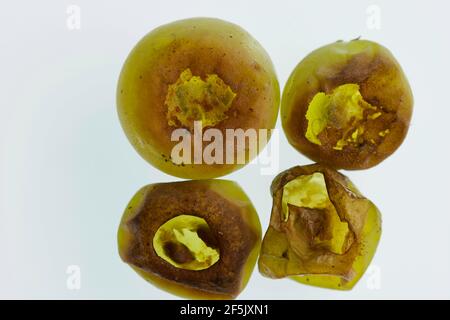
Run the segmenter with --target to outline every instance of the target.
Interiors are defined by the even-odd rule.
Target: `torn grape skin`
[[[259,270],[265,276],[272,278],[280,278],[289,277],[301,283],[322,287],[345,290],[351,289],[364,273],[375,253],[381,233],[381,215],[375,205],[363,196],[347,178],[334,170],[316,164],[307,166],[292,168],[278,175],[272,183],[273,204],[270,224],[263,241],[259,261]]]
[[[372,105],[364,100],[360,92],[360,88],[358,84],[349,83],[338,86],[329,94],[322,92],[318,92],[313,98],[309,104],[305,115],[308,122],[307,128],[305,136],[312,144],[321,145],[320,134],[330,128],[339,130],[341,136],[332,149],[339,151],[349,145],[357,146],[365,142],[376,144],[375,140],[365,138],[363,134],[366,130],[366,121],[376,121],[384,112],[382,108]],[[389,132],[389,128],[378,133],[379,137],[385,137]]]
[[[287,222],[289,218],[289,207],[294,206],[300,208],[316,209],[318,214],[325,216],[326,227],[322,221],[320,233],[316,235],[311,239],[311,243],[315,246],[321,246],[325,247],[332,252],[339,254],[344,253],[348,244],[349,231],[347,222],[341,221],[332,202],[330,201],[326,187],[325,180],[323,174],[319,172],[316,172],[311,175],[303,175],[296,178],[287,183],[283,188],[282,205],[282,209],[284,222]]]

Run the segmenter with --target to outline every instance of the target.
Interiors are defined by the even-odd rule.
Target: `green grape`
[[[263,239],[259,262],[259,269],[262,274],[271,278],[280,278],[289,277],[299,282],[315,286],[345,290],[353,287],[364,273],[375,253],[381,234],[381,214],[370,200],[366,199],[346,177],[334,170],[314,163],[314,165],[294,167],[279,174],[274,180],[271,187],[273,202],[270,224]]]
[[[274,128],[278,114],[280,95],[278,82],[273,65],[267,53],[255,39],[239,26],[222,20],[210,18],[193,18],[174,22],[158,27],[141,39],[131,52],[125,62],[119,78],[117,90],[117,106],[120,122],[130,142],[141,156],[151,164],[166,173],[183,178],[202,179],[218,177],[239,169],[252,160],[267,142],[270,137],[270,130]],[[221,155],[211,161],[195,161],[193,144],[196,121],[201,121],[200,136],[209,129],[218,129],[224,141],[215,140],[216,154],[221,151]],[[257,136],[258,150],[249,152],[248,148],[240,148],[237,143],[228,149],[225,138],[227,129],[257,130],[264,129],[269,131],[262,140]],[[171,137],[177,129],[184,129],[188,136],[192,138],[188,149],[191,155],[178,159],[172,154],[181,139]],[[199,142],[203,151],[211,144],[213,139],[203,139]],[[236,159],[240,151],[243,155],[244,161]],[[200,159],[204,155],[200,151]]]
[[[121,221],[118,232],[118,245],[121,258],[146,280],[158,287],[178,296],[197,299],[233,299],[244,289],[250,277],[256,262],[261,242],[261,228],[258,216],[251,202],[242,189],[235,182],[224,180],[198,180],[168,183],[158,183],[145,186],[136,193],[128,204]]]
[[[413,99],[410,86],[399,64],[388,50],[375,42],[363,40],[353,40],[348,42],[339,41],[320,48],[307,55],[295,68],[287,81],[283,94],[281,106],[281,117],[283,128],[291,145],[299,151],[316,162],[325,164],[336,169],[365,169],[376,165],[393,153],[402,143],[407,133],[413,110]]]

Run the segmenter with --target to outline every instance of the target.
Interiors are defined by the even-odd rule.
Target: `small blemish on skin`
[[[386,130],[379,132],[379,136],[381,137],[385,137],[390,131],[391,130],[387,129]]]

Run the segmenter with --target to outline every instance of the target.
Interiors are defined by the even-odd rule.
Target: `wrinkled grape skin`
[[[275,279],[288,277],[304,284],[327,288],[342,290],[351,290],[362,276],[369,265],[376,251],[381,234],[381,215],[376,206],[362,195],[347,177],[330,168],[316,164],[305,166],[297,166],[280,173],[272,183],[271,190],[273,201],[270,223],[263,240],[258,264],[259,270],[264,276]],[[282,203],[283,187],[290,181],[300,176],[313,174],[318,172],[324,175],[329,198],[338,212],[340,220],[347,222],[353,241],[344,253],[337,254],[321,247],[311,246],[307,252],[302,250],[297,241],[306,231],[298,227],[292,228],[291,217],[285,222],[282,218]]]
[[[230,109],[226,112],[227,118],[213,127],[218,129],[224,134],[226,129],[274,129],[278,113],[280,95],[278,82],[272,62],[266,52],[254,38],[237,25],[217,19],[207,18],[192,18],[171,23],[158,27],[145,36],[130,53],[122,69],[117,86],[117,108],[121,124],[130,142],[140,155],[152,165],[164,172],[181,178],[204,179],[222,176],[242,167],[246,164],[174,164],[171,159],[171,151],[178,141],[171,141],[171,133],[175,128],[169,125],[166,118],[167,108],[165,101],[169,85],[174,84],[182,72],[189,68],[194,75],[205,79],[208,74],[217,74],[236,94]],[[210,142],[203,142],[204,148]]]
[[[289,77],[283,92],[281,107],[281,114],[282,126],[290,144],[300,152],[314,161],[338,169],[344,169],[353,170],[370,168],[380,163],[394,152],[402,143],[407,133],[413,110],[413,97],[408,81],[399,64],[388,49],[374,42],[363,40],[354,40],[347,42],[339,41],[320,48],[310,53],[298,64]],[[305,116],[309,103],[316,94],[320,92],[331,93],[337,86],[353,82],[359,85],[364,99],[373,105],[383,107],[389,116],[385,123],[390,128],[390,133],[379,143],[374,144],[366,142],[358,147],[348,147],[341,150],[335,150],[332,145],[319,145],[312,143],[305,136],[308,124]],[[327,136],[333,139],[333,131]]]
[[[168,183],[157,183],[145,186],[138,191],[129,202],[122,217],[118,231],[118,247],[121,258],[125,262],[142,277],[156,287],[178,296],[191,299],[234,299],[246,286],[256,263],[261,241],[261,225],[257,214],[251,202],[243,190],[234,182],[226,180],[199,180]],[[161,224],[181,214],[188,214],[197,216],[205,219],[217,240],[220,251],[220,260],[207,269],[194,271],[176,268],[158,256],[154,251],[151,240]],[[145,217],[140,224],[136,224],[138,217]],[[140,250],[136,251],[143,244],[145,251]]]

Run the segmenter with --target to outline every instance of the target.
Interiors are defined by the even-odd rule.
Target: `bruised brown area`
[[[236,95],[230,108],[227,112],[228,118],[214,127],[221,130],[228,128],[267,128],[267,124],[270,120],[273,91],[266,71],[242,51],[236,48],[223,46],[216,43],[209,43],[210,39],[176,39],[163,51],[158,59],[159,63],[154,69],[147,71],[145,79],[141,85],[146,87],[152,84],[152,88],[149,99],[152,103],[152,123],[161,120],[159,135],[169,138],[174,128],[168,125],[166,118],[167,107],[164,102],[167,95],[168,87],[176,82],[182,72],[189,68],[194,76],[198,76],[205,80],[208,75],[215,74],[227,84]]]
[[[263,275],[273,278],[280,278],[288,276],[307,275],[333,275],[341,278],[341,283],[337,286],[343,286],[354,278],[353,264],[358,256],[364,254],[364,241],[362,234],[366,219],[369,203],[351,184],[347,178],[336,171],[320,165],[311,165],[294,167],[279,174],[272,183],[271,188],[273,203],[270,224],[263,240],[259,261],[259,269]],[[335,253],[325,246],[315,244],[315,238],[329,239],[332,235],[330,235],[329,222],[326,215],[319,209],[313,209],[289,205],[289,217],[287,221],[282,220],[282,203],[283,187],[290,181],[302,175],[310,175],[317,172],[323,173],[329,197],[341,221],[347,222],[349,231],[343,245],[343,253]]]
[[[402,143],[407,133],[412,113],[412,96],[406,79],[399,65],[387,50],[380,47],[374,55],[364,52],[354,55],[343,65],[336,65],[328,66],[325,70],[311,75],[311,82],[315,85],[309,85],[309,80],[305,87],[300,85],[292,87],[294,97],[292,101],[291,112],[283,118],[283,126],[290,142],[296,149],[315,161],[339,169],[363,169],[375,166],[395,151]],[[364,119],[360,124],[364,126],[364,132],[355,144],[349,144],[339,151],[334,148],[338,140],[342,138],[342,131],[330,126],[319,135],[322,145],[312,144],[305,136],[308,122],[305,116],[310,102],[317,93],[322,92],[329,94],[337,87],[348,83],[359,84],[360,92],[364,100],[377,108],[379,110],[365,110]],[[371,116],[376,112],[381,112],[380,116],[375,119],[368,120],[366,116]],[[389,133],[383,135],[383,131]]]
[[[227,48],[228,53],[222,48],[211,45],[202,46],[201,42],[194,45],[189,41],[181,39],[174,41],[167,50],[169,54],[162,55],[157,68],[148,73],[141,85],[145,88],[151,87],[150,97],[148,99],[153,105],[143,112],[148,113],[143,119],[147,119],[151,125],[147,128],[151,136],[158,136],[161,149],[168,157],[176,142],[169,141],[174,128],[166,123],[167,107],[165,103],[168,87],[174,83],[185,69],[190,68],[193,75],[198,76],[204,79],[210,74],[216,74],[229,86],[236,95],[229,110],[225,114],[227,118],[216,125],[214,129],[219,129],[225,138],[225,130],[239,128],[246,130],[250,128],[258,129],[263,128],[271,128],[271,119],[274,93],[268,78],[264,75],[265,71],[257,64],[238,63],[244,58],[248,63],[251,57],[243,57],[240,51],[235,52]],[[211,142],[203,141],[203,149]],[[267,82],[259,80],[262,76]],[[225,151],[225,140],[223,145]]]
[[[126,226],[132,236],[128,246],[122,256],[124,261],[136,267],[141,271],[167,281],[172,285],[178,285],[193,291],[197,291],[206,296],[223,296],[231,298],[236,296],[240,292],[244,266],[253,247],[258,241],[257,235],[247,224],[244,220],[240,208],[211,190],[204,183],[193,181],[180,183],[160,184],[156,185],[145,194],[144,199],[138,210],[132,219],[126,222]],[[205,219],[209,226],[209,230],[198,229],[198,234],[207,244],[220,250],[220,257],[219,261],[207,269],[195,271],[177,268],[159,257],[154,250],[152,240],[159,227],[167,221],[181,214],[194,215]],[[171,256],[182,261],[186,261],[191,258],[184,248],[171,247]]]

